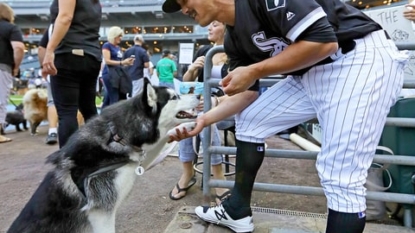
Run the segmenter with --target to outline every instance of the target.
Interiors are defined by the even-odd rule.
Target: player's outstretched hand
[[[194,128],[192,130],[188,131],[185,127],[181,127],[179,126],[175,128],[175,134],[169,134],[169,139],[168,143],[172,142],[173,141],[178,141],[182,140],[186,138],[192,137],[197,135],[203,130],[204,126],[204,122],[203,120],[198,118],[197,120],[196,118],[196,124]]]
[[[222,86],[225,93],[230,96],[237,94],[246,90],[255,83],[255,78],[253,74],[251,69],[248,67],[239,67],[233,70],[234,71],[229,72],[227,76],[221,80],[220,85]]]

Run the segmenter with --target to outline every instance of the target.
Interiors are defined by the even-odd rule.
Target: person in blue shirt
[[[149,57],[146,50],[142,47],[144,42],[142,35],[136,35],[134,38],[134,46],[126,50],[123,57],[124,59],[131,58],[131,57],[135,58],[133,65],[132,65],[128,67],[128,72],[132,80],[133,88],[132,92],[132,96],[135,96],[141,89],[143,85],[144,69],[149,67]]]
[[[110,79],[110,74],[109,69],[114,66],[122,66],[127,65],[129,66],[133,64],[134,58],[128,57],[130,58],[123,59],[123,54],[120,46],[119,45],[121,42],[124,34],[122,29],[118,26],[114,26],[109,29],[107,37],[108,37],[108,41],[103,44],[102,49],[102,56],[105,62],[104,68],[102,72],[102,80],[103,80],[106,92],[105,93],[102,108],[103,109],[107,106],[115,103],[122,99],[126,99],[126,95],[121,94],[118,88],[114,88],[111,84]]]

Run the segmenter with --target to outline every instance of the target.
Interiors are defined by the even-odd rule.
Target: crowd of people
[[[172,200],[178,200],[186,196],[186,191],[195,183],[193,167],[194,153],[191,138],[200,134],[204,128],[231,117],[235,116],[236,140],[236,156],[235,183],[231,190],[216,188],[217,205],[212,207],[199,206],[194,210],[201,219],[219,224],[238,232],[249,232],[254,230],[251,206],[251,197],[257,173],[264,159],[265,139],[282,131],[314,118],[318,119],[323,131],[321,152],[317,155],[316,168],[327,200],[328,214],[326,233],[362,233],[365,226],[366,194],[364,184],[390,108],[395,102],[402,87],[404,71],[407,59],[396,47],[382,27],[358,10],[338,0],[280,1],[166,0],[161,8],[167,13],[181,12],[191,17],[202,26],[209,26],[209,40],[218,45],[224,45],[226,53],[218,53],[213,57],[212,78],[220,79],[222,95],[212,97],[213,109],[198,115],[196,128],[192,131],[178,130],[171,140],[180,141],[179,157],[183,165],[183,173],[169,195]],[[51,8],[51,25],[45,36],[41,60],[43,77],[50,76],[50,89],[57,115],[58,126],[49,131],[49,135],[56,134],[60,147],[64,146],[68,139],[78,128],[77,114],[79,110],[86,122],[98,113],[95,102],[97,81],[100,71],[105,93],[102,108],[136,95],[142,87],[142,79],[153,72],[149,54],[143,46],[144,40],[140,34],[134,37],[134,46],[123,53],[119,45],[124,34],[120,27],[112,27],[108,33],[108,41],[101,47],[99,43],[99,32],[102,10],[99,0],[53,0]],[[0,127],[4,122],[10,83],[19,70],[24,48],[21,32],[13,22],[13,10],[4,3],[0,3],[0,37],[8,39],[0,41]],[[178,69],[170,50],[163,50],[161,60],[154,66],[160,81],[158,85],[173,88]],[[204,56],[209,48],[199,51],[183,78],[184,81],[203,81]],[[259,95],[259,79],[276,74],[284,74],[286,78]],[[224,179],[221,163],[223,156],[219,154],[212,157],[212,168],[215,178]],[[415,20],[415,5],[409,4],[403,15],[410,20]],[[12,141],[0,135],[0,143]],[[218,143],[215,127],[213,143]]]
[[[144,40],[142,35],[135,36],[133,46],[124,52],[120,46],[124,32],[119,26],[110,27],[108,34],[108,41],[101,46],[99,41],[102,9],[99,0],[86,0],[79,2],[74,0],[66,1],[54,0],[51,6],[51,26],[45,31],[39,44],[38,57],[40,64],[39,73],[33,67],[21,72],[20,65],[24,57],[24,47],[22,33],[14,23],[13,9],[2,3],[2,24],[6,24],[0,31],[6,36],[12,35],[7,39],[14,47],[10,48],[5,45],[0,48],[8,60],[0,61],[0,69],[12,75],[12,85],[8,84],[9,80],[5,78],[1,80],[8,82],[0,86],[6,90],[2,92],[2,98],[0,119],[0,127],[3,127],[8,99],[10,85],[16,93],[19,89],[38,88],[45,88],[48,92],[48,105],[49,131],[45,142],[52,145],[58,142],[60,147],[64,146],[69,137],[79,128],[78,122],[86,121],[98,113],[95,101],[97,94],[103,92],[102,108],[138,94],[142,86],[143,77],[151,78],[154,72],[154,65],[150,60],[151,54],[144,46]],[[162,53],[167,55],[171,69],[177,70],[177,64],[173,55],[166,50]],[[165,79],[168,69],[160,62],[159,71],[161,81]],[[91,9],[88,24],[83,23],[86,12],[77,8],[81,6]],[[0,142],[11,142],[11,138],[1,136]],[[127,80],[127,82],[120,83],[113,80]],[[172,77],[176,78],[176,73]],[[158,84],[163,85],[163,81]],[[168,81],[173,83],[172,79]]]

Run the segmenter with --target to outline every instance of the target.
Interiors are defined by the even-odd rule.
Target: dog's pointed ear
[[[149,80],[146,78],[144,78],[144,95],[146,99],[148,106],[154,109],[156,109],[157,105],[157,96],[156,92],[154,88],[151,84]]]

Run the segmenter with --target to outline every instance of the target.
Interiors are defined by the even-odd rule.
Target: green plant
[[[10,95],[9,97],[8,104],[11,105],[18,105],[22,102],[23,96],[21,95]],[[102,96],[102,98],[96,97],[95,102],[97,106],[100,106],[102,104],[103,98]]]

